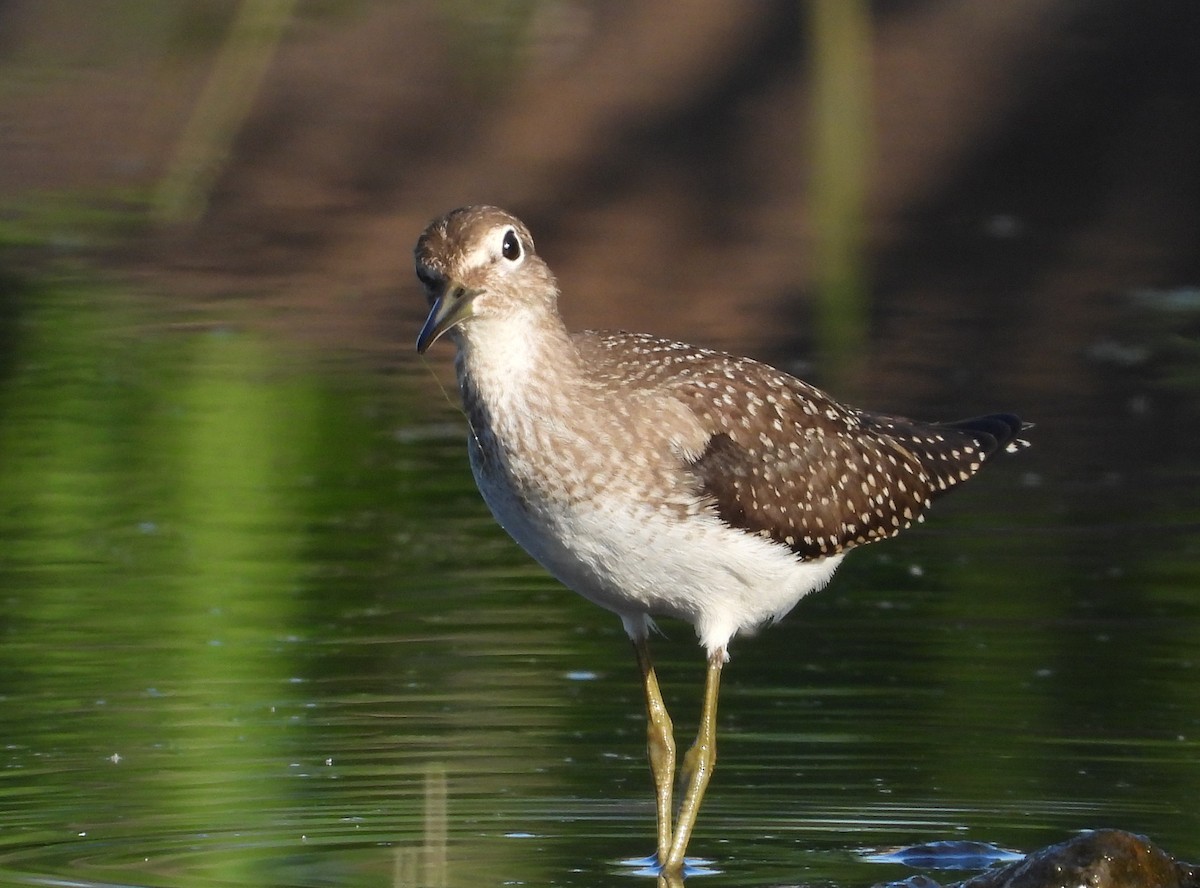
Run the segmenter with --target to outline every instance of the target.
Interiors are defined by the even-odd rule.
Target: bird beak
[[[467,318],[471,316],[473,300],[483,291],[475,289],[470,289],[452,280],[447,282],[440,296],[435,300],[417,339],[416,350],[421,354],[443,334]]]

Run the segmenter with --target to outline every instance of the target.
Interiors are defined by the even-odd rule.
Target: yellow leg
[[[663,862],[664,869],[669,872],[681,871],[686,851],[704,794],[716,762],[716,718],[721,670],[725,659],[724,650],[717,650],[708,660],[703,707],[696,742],[685,756],[682,775],[687,781],[686,793],[678,814],[669,854]]]
[[[684,883],[682,871],[668,871],[664,870],[658,876],[656,882],[657,888],[684,888]]]
[[[647,751],[656,794],[657,852],[660,864],[667,860],[672,844],[672,790],[674,781],[676,748],[673,736],[673,726],[659,688],[646,638],[639,638],[634,641],[635,650],[643,681],[647,712]]]

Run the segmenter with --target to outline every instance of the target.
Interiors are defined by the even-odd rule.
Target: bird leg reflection
[[[656,793],[657,854],[660,864],[665,864],[672,848],[672,790],[674,781],[676,748],[673,736],[673,726],[661,694],[651,658],[647,641],[645,637],[635,639],[634,644],[638,664],[642,675],[647,712],[647,752]]]
[[[687,847],[705,791],[716,763],[716,713],[721,671],[725,658],[725,650],[719,649],[709,656],[702,712],[696,742],[685,755],[681,775],[688,783],[675,826],[670,851],[665,860],[660,856],[664,870],[676,871],[682,868]]]

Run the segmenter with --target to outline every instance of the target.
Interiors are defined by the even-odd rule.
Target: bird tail
[[[990,454],[1000,449],[1011,453],[1030,446],[1030,442],[1018,436],[1026,430],[1033,427],[1032,423],[1023,422],[1019,417],[1011,414],[991,414],[968,419],[936,424],[941,427],[967,433],[975,436],[986,453]]]

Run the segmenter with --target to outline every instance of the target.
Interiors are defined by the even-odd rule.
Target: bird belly
[[[620,615],[628,625],[643,625],[642,615],[673,617],[691,623],[709,653],[725,646],[734,634],[782,617],[806,594],[827,584],[842,556],[803,561],[784,546],[727,525],[714,515],[696,514],[685,516],[625,497],[605,497],[602,491],[588,499],[567,502],[530,498],[506,475],[488,472],[473,460],[478,487],[499,524],[536,560],[563,584],[596,604]]]

